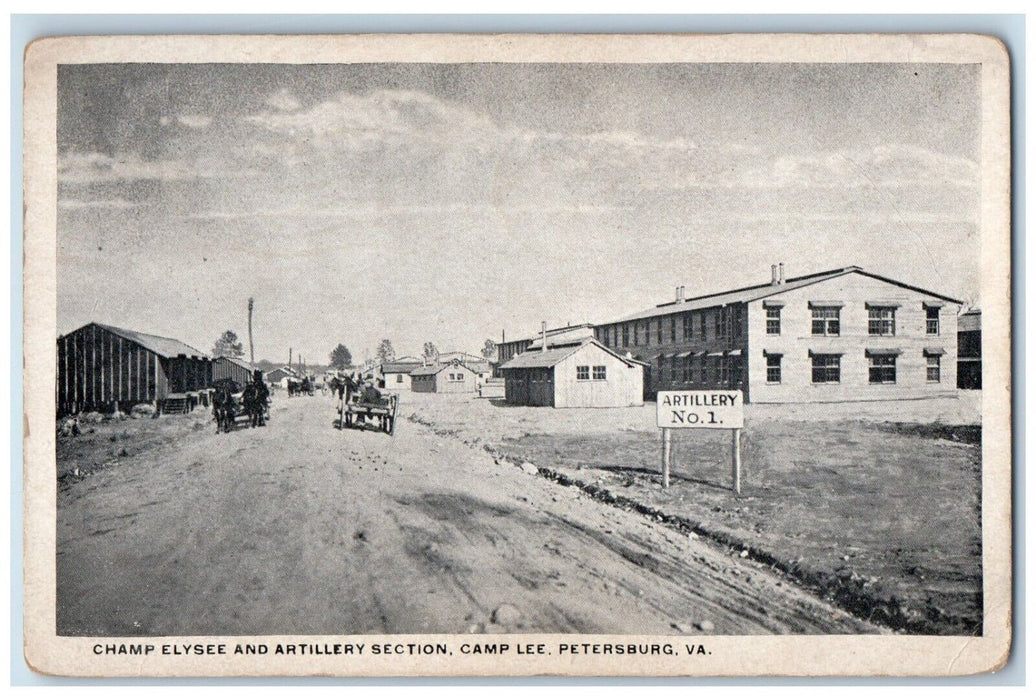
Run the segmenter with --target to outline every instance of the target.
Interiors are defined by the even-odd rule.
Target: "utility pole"
[[[254,350],[252,326],[254,300],[251,296],[248,300],[248,329],[250,352],[250,363],[254,366],[255,361],[254,358]]]

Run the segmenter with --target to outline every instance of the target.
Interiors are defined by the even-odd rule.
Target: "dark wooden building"
[[[961,389],[982,389],[981,326],[981,311],[976,309],[961,314],[958,319],[957,342],[957,386]]]
[[[59,416],[87,411],[113,412],[116,407],[125,412],[138,403],[154,403],[159,410],[174,410],[191,406],[198,393],[206,390],[212,383],[212,362],[206,354],[177,340],[95,323],[90,323],[57,339],[57,408]]]
[[[213,382],[222,379],[228,378],[235,381],[242,386],[251,383],[253,375],[253,367],[248,363],[240,359],[222,356],[212,360],[212,378]]]

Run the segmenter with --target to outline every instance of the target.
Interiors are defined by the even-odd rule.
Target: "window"
[[[840,383],[840,364],[841,356],[829,354],[812,354],[812,382],[815,384]]]
[[[656,324],[657,339],[657,343],[661,345],[664,341],[663,334],[663,322],[661,318],[660,318],[653,322]]]
[[[706,340],[707,330],[707,325],[706,323],[707,319],[706,314],[703,312],[697,316],[699,332],[699,340],[703,342]]]
[[[726,357],[717,357],[717,367],[719,379],[722,386],[729,386],[731,377],[730,372],[730,360]]]
[[[714,338],[726,338],[724,327],[724,315],[719,309],[713,314],[714,328]]]
[[[925,306],[926,316],[926,335],[940,335],[940,309],[937,307],[929,307]]]
[[[401,374],[397,374],[396,377],[396,383],[403,383],[403,375]]]
[[[926,378],[929,383],[939,383],[941,380],[941,357],[938,355],[926,355]]]
[[[669,316],[670,332],[670,340],[675,343],[677,339],[676,324],[676,316]]]
[[[869,382],[872,384],[892,384],[896,383],[896,355],[892,354],[873,354],[869,356]]]
[[[781,331],[781,307],[766,307],[766,335],[780,335]]]
[[[836,336],[840,335],[840,308],[833,306],[814,306],[812,309],[812,335],[827,336]]]
[[[683,358],[682,363],[682,379],[684,383],[689,383],[693,381],[692,371],[693,373],[693,359],[688,357],[689,358]]]
[[[607,376],[606,371],[606,366],[600,365],[602,366],[593,366],[593,380],[606,380]]]
[[[766,357],[766,380],[768,384],[781,384],[781,371],[782,355],[768,354]]]
[[[731,359],[731,371],[732,387],[738,387],[743,385],[744,366],[741,357],[735,357]]]
[[[689,340],[693,339],[693,316],[691,313],[687,313],[682,316],[683,322],[683,340]]]
[[[895,336],[895,307],[889,306],[868,306],[869,313],[868,330],[869,335],[890,336]]]
[[[590,366],[577,366],[576,369],[577,380],[590,380]]]
[[[629,347],[629,324],[623,324],[622,329],[622,343],[623,347]]]
[[[708,375],[707,359],[704,357],[700,357],[698,365],[698,379],[699,383],[703,385],[707,383]]]

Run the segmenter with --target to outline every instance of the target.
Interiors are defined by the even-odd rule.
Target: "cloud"
[[[300,109],[302,105],[287,89],[283,89],[268,97],[265,103],[277,110],[284,112],[294,111]]]
[[[177,116],[177,121],[182,125],[192,129],[200,129],[207,128],[213,121],[211,117],[203,115],[193,114],[183,114]]]
[[[558,205],[548,203],[523,205],[506,205],[496,206],[490,203],[480,204],[447,203],[435,205],[402,205],[317,208],[286,208],[253,210],[200,212],[188,214],[184,218],[190,220],[220,220],[225,221],[262,218],[287,217],[367,220],[372,218],[464,214],[479,216],[507,214],[567,214],[593,216],[634,210],[632,206],[614,206],[594,204]]]
[[[341,93],[332,99],[315,104],[305,110],[298,110],[298,102],[284,91],[271,95],[266,102],[276,108],[243,117],[244,122],[258,128],[263,132],[304,142],[313,148],[346,151],[372,150],[390,146],[443,149],[472,148],[484,153],[529,153],[534,150],[557,151],[564,157],[581,155],[586,152],[641,155],[645,152],[686,153],[698,147],[686,139],[658,140],[630,131],[606,131],[590,133],[564,133],[535,131],[499,123],[488,115],[466,106],[418,91],[406,90],[378,90],[366,95]]]
[[[128,209],[140,206],[139,204],[120,198],[112,200],[92,200],[92,201],[72,199],[61,199],[58,203],[59,208],[66,209]]]
[[[72,151],[58,155],[58,178],[61,183],[83,183],[146,180],[173,181],[194,179],[209,176],[193,163],[180,160],[145,160],[135,154],[120,154],[115,157],[96,152],[78,152]]]
[[[839,189],[931,187],[935,186],[978,189],[979,181],[979,165],[967,158],[942,154],[917,146],[902,144],[883,144],[870,149],[843,149],[806,155],[789,153],[766,155],[756,152],[719,149],[693,167],[674,172],[674,177],[648,185],[649,189],[699,189],[720,188],[743,189]]]

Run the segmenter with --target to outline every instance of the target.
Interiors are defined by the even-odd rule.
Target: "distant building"
[[[506,402],[515,405],[565,407],[623,407],[644,405],[644,363],[620,355],[591,338],[556,346],[548,343],[547,349],[530,349],[513,357],[498,368],[504,377]]]
[[[981,325],[981,310],[974,309],[961,314],[958,319],[957,346],[957,386],[961,389],[982,389]]]
[[[532,347],[542,347],[542,330],[540,334],[509,341],[503,339],[497,345],[497,365],[494,371],[494,376],[502,376],[500,366],[516,355],[525,351]],[[563,344],[572,341],[580,341],[594,337],[594,328],[592,324],[584,323],[575,326],[571,325],[545,330],[549,344]]]
[[[126,412],[136,403],[152,403],[161,411],[189,410],[196,402],[198,394],[208,388],[212,381],[212,362],[206,354],[178,340],[96,323],[90,323],[57,339],[57,412],[61,415],[90,411],[111,412],[116,408]]]
[[[290,367],[285,366],[274,369],[264,374],[264,379],[268,384],[272,386],[276,385],[286,389],[288,381],[292,379],[300,379],[298,373]]]
[[[412,390],[410,373],[414,370],[422,366],[422,362],[416,358],[412,361],[394,361],[381,363],[378,368],[378,382],[380,386],[388,391],[400,391],[404,392]]]
[[[454,360],[449,363],[417,367],[410,372],[411,387],[414,392],[433,393],[463,393],[474,394],[478,379],[477,373],[458,360]]]
[[[675,300],[595,327],[596,338],[607,347],[650,364],[645,382],[649,396],[660,390],[732,388],[744,390],[746,402],[812,402],[916,398],[955,394],[957,377],[957,318],[961,301],[850,266],[785,280],[782,266],[772,266],[771,282],[686,299],[680,286]]]

